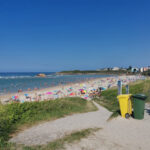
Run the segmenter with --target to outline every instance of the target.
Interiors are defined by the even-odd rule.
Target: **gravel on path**
[[[132,118],[128,119],[124,119],[120,117],[120,116],[110,121],[109,122],[102,130],[100,130],[93,135],[92,135],[87,138],[83,139],[79,142],[74,144],[68,144],[67,142],[65,146],[66,150],[146,150],[150,149],[150,104],[146,104],[145,111],[145,115],[143,120],[136,120]]]
[[[11,139],[10,138],[10,142],[21,144],[24,144],[29,146],[36,145],[41,145],[46,144],[60,138],[64,137],[64,136],[73,132],[89,128],[101,128],[105,127],[107,123],[107,119],[110,117],[111,113],[112,112],[110,112],[104,108],[98,105],[97,103],[93,102],[98,108],[98,111],[85,113],[79,114],[75,114],[71,116],[68,116],[64,118],[58,119],[54,121],[51,121],[35,126],[32,127],[23,131]]]

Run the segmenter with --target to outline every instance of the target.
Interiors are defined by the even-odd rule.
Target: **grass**
[[[93,103],[77,97],[75,98],[65,98],[59,99],[52,101],[32,102],[19,103],[15,103],[4,105],[0,104],[0,143],[1,147],[5,145],[5,142],[9,139],[11,134],[15,133],[18,129],[21,130],[22,128],[31,126],[36,124],[42,121],[54,120],[55,119],[63,117],[67,115],[70,115],[74,113],[80,113],[92,111],[96,111],[97,109]]]
[[[32,147],[27,146],[14,144],[10,143],[6,145],[5,144],[5,149],[0,149],[3,150],[60,150],[64,149],[64,145],[67,143],[72,143],[76,141],[80,141],[83,138],[85,138],[92,134],[100,129],[101,128],[90,128],[83,130],[72,133],[70,135],[66,135],[66,136],[60,139],[54,140],[56,141],[51,142],[46,145],[38,146],[30,146]]]
[[[117,99],[117,95],[118,91],[117,88],[113,88],[102,92],[101,97],[97,98],[94,98],[94,101],[98,103],[110,111],[114,113],[112,114],[111,118],[118,116],[120,113],[119,108],[119,104]],[[150,102],[150,79],[146,79],[148,80],[140,81],[139,81],[132,83],[129,85],[130,89],[130,93],[133,94],[143,93],[144,94],[148,97],[146,101],[146,102]],[[125,87],[123,87],[123,93],[125,93]]]
[[[116,71],[112,70],[99,70],[101,71],[93,70],[77,70],[63,71],[57,73],[60,74],[106,74],[104,75],[109,74],[107,75],[114,74],[119,74],[117,75],[124,74],[135,74],[137,73],[133,73],[128,70],[120,70],[122,69]]]
[[[71,133],[73,134],[68,135],[61,139],[59,139],[55,141],[50,143],[44,147],[39,147],[39,150],[46,150],[50,149],[48,150],[53,150],[64,149],[64,144],[67,143],[72,143],[76,141],[80,141],[82,138],[86,138],[87,137],[94,132],[96,132],[96,131],[100,129],[98,128],[93,128],[95,129],[90,128],[88,129],[82,130],[77,132]]]

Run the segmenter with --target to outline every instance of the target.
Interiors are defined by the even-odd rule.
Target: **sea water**
[[[26,91],[30,88],[32,90],[36,88],[40,89],[45,88],[47,88],[55,86],[60,84],[66,85],[64,84],[79,82],[87,80],[97,78],[108,77],[111,75],[57,75],[56,73],[50,72],[44,72],[45,75],[46,73],[46,77],[44,78],[37,77],[36,75],[40,73],[36,72],[33,72],[35,73],[27,72],[29,73],[0,73],[0,95],[4,95],[2,94],[17,92],[20,88],[22,91]]]

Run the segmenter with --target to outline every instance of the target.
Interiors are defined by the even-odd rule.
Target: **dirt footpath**
[[[150,148],[150,104],[146,104],[145,115],[144,120],[136,120],[132,118],[128,119],[124,119],[120,117],[120,116],[112,120],[108,121],[107,120],[111,114],[104,108],[96,104],[99,110],[95,112],[90,112],[81,114],[77,114],[63,118],[38,125],[24,131],[19,134],[15,137],[14,137],[9,141],[28,145],[37,145],[46,144],[56,139],[62,138],[64,136],[72,132],[77,131],[84,129],[97,127],[102,129],[85,139],[83,139],[79,142],[76,142],[72,144],[65,144],[65,148],[68,150],[149,150]]]
[[[67,150],[149,150],[150,148],[150,105],[148,104],[147,103],[146,107],[144,120],[136,120],[132,118],[129,119],[129,120],[119,117],[110,121],[109,122],[102,130],[100,130],[93,135],[87,138],[88,139],[83,139],[78,143],[67,145],[65,146]]]
[[[94,101],[94,104],[98,107],[98,111],[85,113],[78,114],[74,114],[74,115],[52,121],[46,122],[28,129],[20,133],[16,136],[11,139],[10,142],[19,143],[17,144],[34,145],[38,145],[47,144],[47,143],[63,137],[67,134],[69,134],[73,132],[89,128],[96,128],[100,127],[102,128],[106,126],[107,122],[107,120],[111,114],[112,113],[108,111],[104,108],[100,106],[96,103]]]

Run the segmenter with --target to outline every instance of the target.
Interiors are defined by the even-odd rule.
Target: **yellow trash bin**
[[[125,94],[121,95],[117,96],[117,97],[119,101],[121,116],[124,118],[129,118],[132,113],[132,109],[131,98],[131,94]]]

